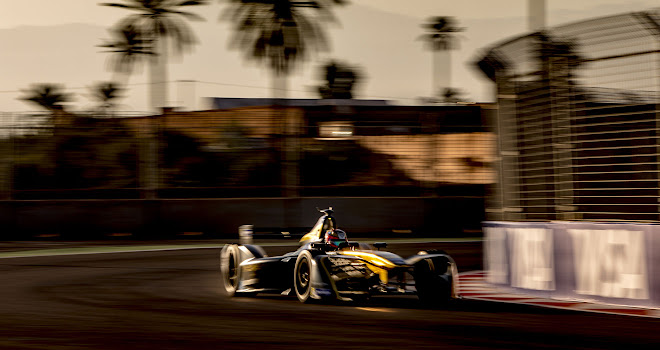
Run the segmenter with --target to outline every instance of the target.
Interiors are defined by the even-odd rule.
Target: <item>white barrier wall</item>
[[[508,288],[528,294],[560,299],[592,300],[615,304],[660,307],[660,225],[563,222],[484,222],[484,265],[489,283]]]

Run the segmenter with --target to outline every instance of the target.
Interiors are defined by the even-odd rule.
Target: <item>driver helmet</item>
[[[347,239],[346,234],[343,230],[339,229],[331,229],[326,231],[325,236],[325,240],[326,244],[327,244],[334,248],[339,248],[339,245],[347,242]]]

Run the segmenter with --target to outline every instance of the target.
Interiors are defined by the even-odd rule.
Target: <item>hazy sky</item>
[[[290,79],[291,97],[315,98],[314,86],[319,84],[319,66],[331,58],[338,58],[364,68],[367,79],[359,88],[358,98],[394,98],[403,103],[414,103],[418,97],[431,95],[430,55],[416,39],[422,32],[420,25],[431,15],[454,15],[466,29],[462,34],[462,46],[453,53],[452,85],[466,92],[469,100],[486,101],[493,99],[492,87],[471,64],[483,49],[509,37],[524,34],[526,30],[525,16],[527,0],[474,0],[454,1],[432,0],[353,0],[352,4],[335,11],[340,24],[328,28],[333,51],[316,55]],[[98,0],[0,0],[0,58],[0,111],[28,110],[30,106],[16,99],[17,91],[37,82],[57,82],[73,89],[88,86],[95,81],[108,80],[113,75],[105,69],[107,54],[101,54],[97,46],[107,35],[107,29],[127,14],[126,10],[98,6]],[[210,5],[195,10],[208,20],[204,23],[193,23],[193,29],[201,41],[195,51],[170,65],[170,80],[190,79],[212,83],[193,87],[171,86],[171,100],[182,101],[195,108],[203,107],[196,99],[207,96],[228,97],[269,97],[270,76],[263,68],[243,61],[239,52],[228,51],[229,25],[217,21],[222,6],[215,0]],[[549,26],[600,16],[647,9],[660,6],[660,0],[547,0]],[[147,110],[146,87],[134,86],[124,108],[135,110]],[[147,80],[144,69],[131,76],[130,84],[144,84]],[[88,26],[66,28],[61,25],[79,22]],[[82,96],[77,106],[83,109],[86,102]],[[56,32],[60,41],[49,39]]]
[[[96,4],[103,2],[121,2],[121,0],[107,0],[103,1],[89,0],[2,0],[0,15],[0,27],[7,28],[23,25],[47,25],[67,23],[89,23],[103,25],[111,25],[122,16],[122,10],[113,11]],[[432,0],[352,0],[352,3],[377,8],[381,10],[421,18],[425,18],[431,15],[447,15],[465,18],[521,17],[525,15],[527,0],[474,0],[454,1]],[[549,12],[549,24],[560,24],[556,21],[577,20],[571,14],[582,16],[585,9],[593,12],[595,16],[618,13],[627,9],[634,10],[660,6],[660,0],[547,0]],[[213,0],[207,10],[201,12],[210,12],[210,19],[216,17],[215,13],[221,6],[217,0]]]

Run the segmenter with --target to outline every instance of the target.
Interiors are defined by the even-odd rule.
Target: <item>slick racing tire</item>
[[[234,296],[238,287],[239,277],[240,252],[237,245],[231,244],[224,247],[221,252],[221,276],[224,288],[226,292],[229,296]]]
[[[311,300],[312,284],[312,277],[313,269],[312,265],[313,257],[309,251],[303,251],[298,256],[296,260],[294,271],[293,281],[295,293],[299,301],[306,303]]]
[[[424,259],[415,264],[414,269],[415,284],[417,291],[417,295],[421,302],[430,307],[441,307],[447,305],[451,298],[451,282],[442,277],[447,273],[449,262],[446,258],[441,257],[439,258],[430,258]]]

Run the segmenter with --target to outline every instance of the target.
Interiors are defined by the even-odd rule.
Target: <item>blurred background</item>
[[[184,232],[233,232],[241,221],[253,221],[263,227],[301,227],[312,223],[315,205],[324,206],[350,198],[351,215],[366,219],[347,222],[360,232],[369,230],[366,218],[386,217],[373,231],[438,232],[436,221],[445,217],[453,222],[442,235],[479,235],[482,220],[658,220],[658,148],[659,20],[655,1],[628,3],[599,1],[582,4],[558,0],[542,6],[536,1],[473,2],[443,6],[420,0],[413,8],[394,1],[259,1],[69,1],[65,4],[34,0],[10,4],[0,32],[2,79],[0,97],[0,221],[13,232],[35,234],[86,231],[124,232],[168,230]],[[251,208],[225,216],[227,208]]]

